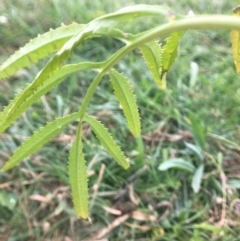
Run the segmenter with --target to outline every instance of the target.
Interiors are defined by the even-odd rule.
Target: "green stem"
[[[88,89],[79,112],[79,121],[82,121],[88,105],[93,94],[96,88],[105,74],[118,62],[126,55],[134,49],[142,45],[143,44],[162,36],[171,34],[173,32],[192,29],[235,29],[240,31],[240,18],[232,16],[214,15],[205,15],[201,16],[186,17],[182,19],[170,22],[171,23],[164,24],[146,32],[140,34],[136,36],[134,41],[128,44],[121,49],[108,59],[105,66],[100,73],[96,76]]]

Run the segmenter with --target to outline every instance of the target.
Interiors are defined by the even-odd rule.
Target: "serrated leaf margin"
[[[87,170],[83,152],[82,153],[83,146],[81,136],[81,131],[77,133],[76,138],[72,146],[69,157],[69,180],[72,192],[72,196],[74,207],[78,216],[84,219],[88,219],[89,215],[88,206],[88,187]],[[78,128],[82,128],[82,126],[80,122]]]
[[[101,143],[107,151],[117,162],[117,163],[125,169],[128,169],[130,165],[129,166],[129,162],[126,159],[122,151],[115,141],[113,139],[108,131],[103,125],[102,123],[98,121],[94,118],[86,114],[85,114],[83,120],[87,122],[91,127],[93,131],[94,132]]]
[[[127,79],[121,74],[117,71],[113,69],[112,69],[109,74],[110,74],[110,80],[112,84],[115,94],[119,101],[123,109],[124,114],[128,123],[129,128],[135,137],[139,137],[141,130],[141,126],[139,113],[138,108],[136,102],[136,100],[131,87]]]

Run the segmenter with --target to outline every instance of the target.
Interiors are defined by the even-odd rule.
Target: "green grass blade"
[[[14,153],[1,169],[4,172],[10,169],[22,161],[23,159],[32,154],[39,149],[50,140],[55,136],[62,131],[63,127],[64,127],[71,122],[79,118],[77,112],[72,114],[65,117],[59,118],[49,123],[45,126],[36,132],[23,143]]]
[[[213,139],[222,143],[223,143],[228,146],[228,148],[234,149],[240,151],[240,145],[236,144],[238,143],[233,142],[228,139],[225,138],[225,137],[211,133],[208,133],[207,136],[211,137]]]
[[[171,168],[174,168],[183,170],[191,172],[191,173],[194,172],[195,168],[190,162],[183,160],[185,159],[177,158],[173,158],[175,159],[170,159],[166,161],[165,161],[159,165],[158,169],[161,171],[165,171]]]
[[[202,223],[200,224],[196,224],[193,226],[194,228],[203,230],[210,231],[214,233],[219,234],[222,232],[222,228],[215,226],[217,225],[212,225],[208,223]]]
[[[82,124],[79,124],[77,135],[70,152],[69,161],[69,179],[72,192],[72,196],[74,207],[78,216],[84,219],[87,219],[89,215],[88,212],[88,185],[87,174],[86,165],[83,153],[82,152],[82,146],[81,133],[80,128],[82,128]]]
[[[129,128],[135,137],[139,136],[141,131],[140,122],[140,118],[135,98],[133,94],[133,92],[129,83],[125,77],[114,69],[113,68],[110,72],[110,78],[113,88],[118,99],[123,109],[124,114],[127,120]]]
[[[185,142],[186,147],[190,150],[194,152],[199,158],[199,160],[203,161],[204,159],[204,155],[200,147],[191,143]]]
[[[9,105],[4,108],[3,112],[0,113],[0,133],[2,132],[11,125],[13,121],[14,121],[30,106],[35,102],[43,95],[60,84],[66,77],[76,72],[93,69],[98,71],[101,67],[101,63],[94,63],[88,62],[90,63],[83,62],[83,63],[67,65],[62,67],[62,68],[55,70],[53,74],[40,86],[33,92],[32,93],[23,103],[19,102],[20,97],[22,96],[23,92],[27,91],[27,89],[31,88],[31,85],[29,85],[12,100]],[[9,111],[14,107],[15,111],[13,112]]]
[[[227,184],[230,188],[235,189],[240,189],[240,180],[238,179],[229,179],[227,182]]]
[[[166,87],[166,83],[165,78],[163,78],[161,73],[162,69],[162,49],[160,45],[155,41],[152,41],[140,47],[141,51],[146,63],[148,68],[151,72],[152,75],[155,82],[161,89],[165,89]]]
[[[50,30],[50,31],[38,36],[38,37],[33,39],[23,47],[17,51],[0,66],[0,80],[8,77],[14,74],[19,70],[25,67],[27,67],[37,62],[41,59],[49,55],[49,54],[58,50],[63,46],[66,41],[70,39],[73,35],[77,34],[84,25],[75,23],[70,24],[72,25],[66,26],[62,26],[54,30]]]
[[[193,189],[195,193],[198,193],[200,189],[201,185],[202,175],[203,177],[204,166],[202,163],[196,170],[193,176],[192,180],[192,184],[191,184]]]
[[[189,114],[189,118],[191,122],[192,131],[194,138],[195,141],[198,145],[203,151],[205,148],[206,142],[204,129],[200,122],[201,121],[197,119],[196,116],[191,113]]]
[[[92,117],[85,115],[84,117],[84,121],[85,121],[89,124],[99,140],[100,140],[101,143],[109,153],[118,163],[120,165],[125,169],[128,169],[130,165],[129,164],[120,148],[117,144],[112,138],[107,129],[98,121]]]

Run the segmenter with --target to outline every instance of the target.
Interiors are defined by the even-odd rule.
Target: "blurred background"
[[[121,109],[107,78],[103,79],[92,99],[88,113],[97,117],[107,126],[131,163],[131,168],[125,171],[110,157],[86,125],[84,132],[84,151],[88,166],[91,222],[78,219],[72,206],[67,170],[68,153],[78,124],[73,123],[63,130],[61,134],[9,172],[0,174],[0,241],[15,241],[49,240],[64,241],[87,240],[148,240],[179,241],[186,240],[197,241],[210,240],[239,241],[240,207],[239,193],[240,185],[240,82],[232,58],[230,32],[223,30],[191,31],[185,34],[180,44],[179,55],[167,77],[167,90],[160,90],[155,84],[137,48],[117,65],[118,70],[127,76],[133,86],[140,112],[142,124],[142,136],[135,139],[129,131]],[[138,0],[101,1],[73,0],[64,1],[56,0],[1,0],[0,5],[0,63],[37,35],[58,27],[63,23],[67,25],[73,22],[86,23],[97,17],[117,10],[123,7],[146,2]],[[70,77],[36,103],[4,133],[0,135],[0,167],[4,164],[19,145],[45,123],[78,110],[88,87],[95,75],[91,72],[83,72]],[[174,1],[148,0],[147,4],[167,5],[177,14],[187,15],[191,10],[194,14],[232,14],[232,9],[237,5],[237,1],[219,0],[190,0]],[[108,38],[88,39],[85,44],[77,49],[70,61],[76,63],[84,60],[97,61],[104,60],[122,46],[121,42]],[[30,68],[20,71],[6,81],[0,81],[0,110],[28,83],[32,81],[34,77],[48,60],[43,60]],[[126,32],[137,33],[163,23],[157,17],[127,23],[121,26]],[[163,163],[176,158],[189,163],[194,171],[184,166],[164,167]]]

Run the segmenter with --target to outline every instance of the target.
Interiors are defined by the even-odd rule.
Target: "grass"
[[[240,127],[239,123],[240,105],[240,87],[231,54],[229,31],[189,31],[181,42],[180,54],[168,77],[168,88],[164,91],[157,89],[138,51],[134,51],[118,65],[118,69],[129,77],[134,87],[142,119],[142,136],[135,140],[129,132],[118,103],[106,78],[102,83],[92,100],[88,112],[98,117],[107,125],[115,139],[117,139],[131,163],[131,168],[126,172],[113,162],[86,125],[84,128],[84,151],[88,162],[91,223],[77,219],[71,203],[67,172],[67,156],[76,128],[76,122],[70,125],[50,143],[11,171],[0,174],[0,240],[16,241],[45,240],[93,240],[100,237],[110,240],[159,240],[166,241],[239,240],[239,233],[240,214],[239,210],[240,166]],[[0,5],[0,16],[6,16],[8,23],[0,26],[0,61],[4,60],[19,47],[38,34],[58,26],[63,22],[67,25],[73,21],[85,23],[96,17],[127,5],[124,0],[113,4],[112,1],[96,2],[82,1],[77,4],[73,0],[65,2],[55,1],[20,1],[4,0]],[[33,106],[4,134],[0,134],[0,164],[3,164],[20,143],[46,122],[77,109],[94,75],[81,73],[69,78],[56,89],[49,93]],[[196,13],[231,13],[234,3],[227,1],[201,1],[185,0],[180,2],[168,1],[168,5],[177,12],[185,14],[191,9]],[[36,66],[17,75],[9,80],[0,83],[0,110],[27,81],[31,81],[45,61]],[[160,171],[157,166],[172,158],[182,158],[197,167],[204,161],[204,170],[201,187],[199,193],[194,193],[191,185],[193,174],[183,170],[173,169],[166,171]],[[79,49],[78,54],[87,58],[97,60],[107,56],[108,51],[113,51],[118,48],[120,43],[107,39],[94,39],[87,42],[85,47]],[[133,31],[146,28],[148,24],[157,24],[158,18],[139,24]],[[151,0],[149,4],[160,4],[165,2]],[[124,26],[131,31],[131,24]],[[110,224],[116,225],[111,230]]]

